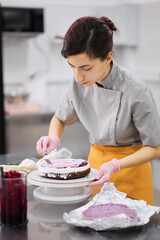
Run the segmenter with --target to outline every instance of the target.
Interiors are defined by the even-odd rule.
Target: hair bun
[[[117,29],[113,22],[108,18],[103,16],[99,18],[99,19],[105,23],[110,29],[110,30],[115,31],[117,31]]]

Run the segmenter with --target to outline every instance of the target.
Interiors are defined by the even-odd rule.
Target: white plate
[[[92,168],[90,173],[85,177],[75,179],[65,180],[56,180],[43,177],[38,174],[38,170],[32,171],[32,172],[28,174],[28,181],[29,183],[34,185],[47,187],[62,188],[69,188],[81,186],[85,186],[86,185],[90,182],[95,179],[96,173],[97,175],[98,170]]]

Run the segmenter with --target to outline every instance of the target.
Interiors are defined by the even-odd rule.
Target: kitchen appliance
[[[22,33],[33,34],[43,33],[44,29],[43,10],[44,9],[32,8],[24,8],[6,7],[2,7],[1,13],[2,25],[2,31],[6,33],[11,33],[9,34],[17,33],[22,35]]]

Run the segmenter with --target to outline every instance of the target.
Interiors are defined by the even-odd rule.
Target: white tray
[[[93,169],[91,169],[91,172],[85,177],[75,179],[65,180],[56,180],[43,177],[38,174],[38,170],[32,171],[32,172],[28,174],[28,181],[29,183],[34,185],[48,187],[61,188],[65,188],[78,187],[87,185],[90,182],[94,180],[96,175],[98,171],[99,170]]]

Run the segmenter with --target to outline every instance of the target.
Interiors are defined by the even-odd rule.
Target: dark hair
[[[79,54],[85,52],[91,57],[95,58],[99,58],[103,60],[107,57],[108,51],[109,53],[112,49],[113,45],[113,31],[117,31],[117,29],[112,21],[106,17],[99,17],[101,18],[86,16],[88,17],[83,17],[76,20],[69,28],[65,35],[63,45],[61,52],[62,55],[65,59],[69,56]]]

